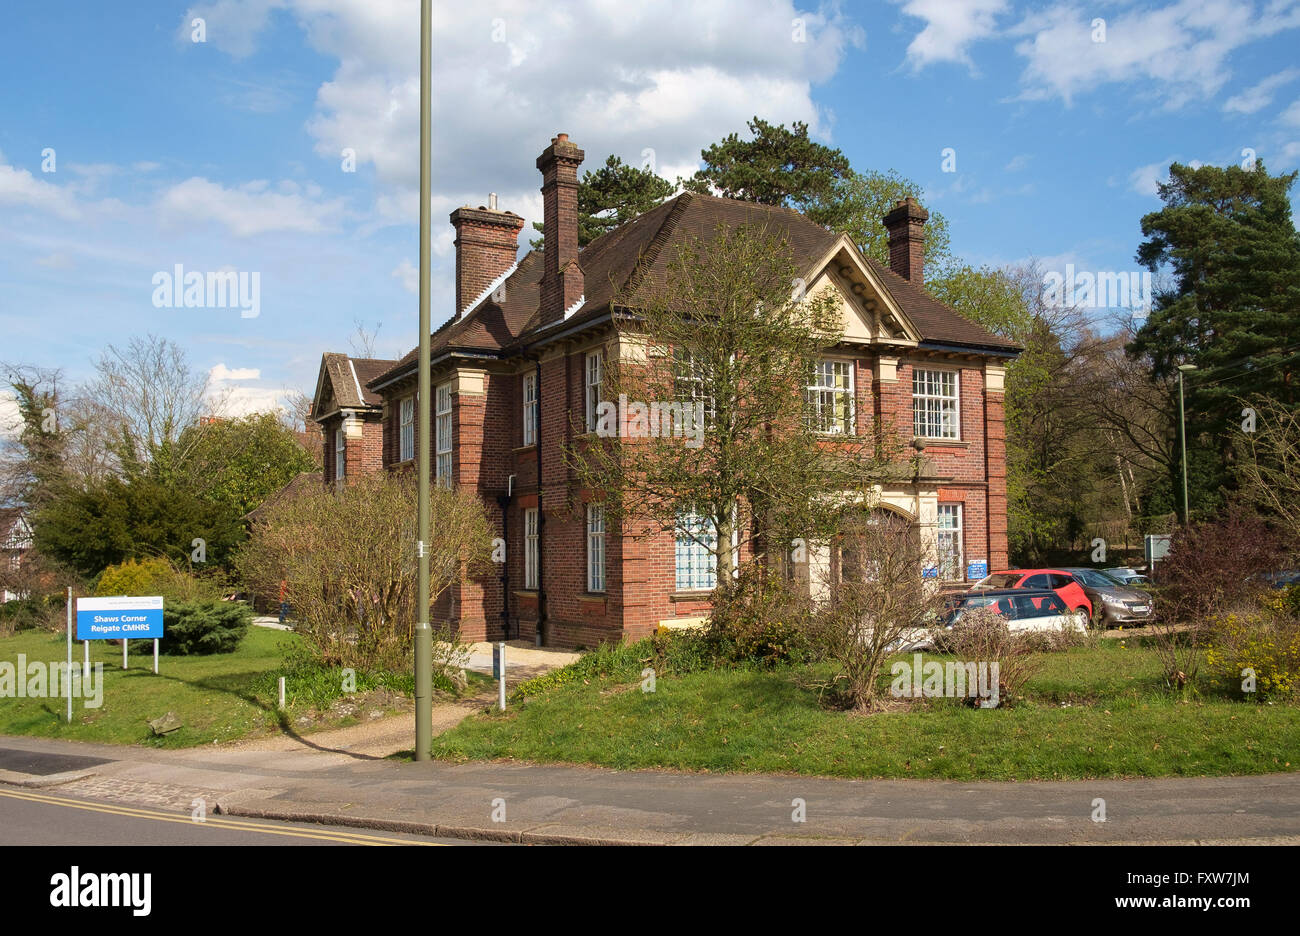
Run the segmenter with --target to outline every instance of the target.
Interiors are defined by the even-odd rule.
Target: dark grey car
[[[1084,590],[1093,606],[1093,625],[1111,627],[1130,624],[1144,624],[1150,621],[1153,613],[1151,596],[1147,592],[1125,585],[1098,569],[1074,567],[1063,567]]]

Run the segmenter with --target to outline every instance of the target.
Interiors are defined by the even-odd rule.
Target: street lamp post
[[[1194,364],[1182,364],[1178,366],[1179,376],[1179,407],[1183,500],[1184,508],[1183,521],[1186,525],[1190,520],[1189,507],[1187,457],[1186,450],[1186,426],[1184,400],[1184,374],[1198,369]]]
[[[432,633],[429,618],[430,561],[428,547],[430,520],[430,434],[431,427],[430,306],[430,260],[431,52],[431,0],[421,0],[420,88],[420,173],[418,418],[416,435],[418,440],[418,531],[417,535],[418,593],[414,634],[415,714],[415,760],[430,760],[432,735]]]

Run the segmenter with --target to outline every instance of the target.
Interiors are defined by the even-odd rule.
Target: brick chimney
[[[578,249],[578,187],[577,172],[585,153],[569,140],[567,133],[559,133],[535,162],[543,177],[543,274],[540,286],[541,324],[560,320],[564,314],[584,293],[584,277],[577,263]]]
[[[918,285],[923,283],[924,251],[925,244],[924,225],[929,216],[927,211],[911,196],[896,202],[895,206],[882,220],[888,234],[889,254],[889,264],[892,271]]]
[[[470,304],[498,277],[515,263],[518,247],[518,235],[524,224],[523,218],[511,212],[497,210],[495,194],[490,194],[488,206],[475,209],[467,205],[450,213],[450,221],[456,232],[456,318],[460,317]]]

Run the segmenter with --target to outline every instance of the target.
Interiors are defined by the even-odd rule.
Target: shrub
[[[1300,619],[1281,613],[1284,603],[1281,596],[1257,612],[1227,614],[1213,620],[1210,626],[1210,645],[1205,654],[1205,662],[1212,674],[1221,682],[1247,691],[1245,669],[1254,673],[1254,690],[1259,698],[1293,698],[1300,694]]]
[[[1038,653],[1042,642],[1034,632],[1015,633],[1010,630],[1005,619],[986,608],[977,608],[966,612],[952,628],[937,631],[933,639],[936,649],[953,654],[963,661],[981,663],[997,663],[999,674],[998,707],[1003,707],[1013,700],[1020,698],[1024,685],[1042,663]]]
[[[164,607],[164,635],[159,644],[160,653],[171,655],[200,655],[234,652],[247,632],[253,617],[252,609],[242,603],[206,600],[178,603]],[[136,640],[131,642],[132,652],[146,652],[152,648],[152,640]]]
[[[712,596],[713,611],[703,634],[703,645],[696,645],[692,650],[706,652],[719,663],[754,664],[767,667],[801,661],[807,657],[810,647],[808,633],[811,605],[807,598],[799,594],[790,582],[768,573],[755,561],[742,567],[734,578],[719,583]]]
[[[0,636],[11,636],[14,632],[37,629],[60,630],[66,625],[66,596],[59,594],[45,596],[29,596],[0,604]]]
[[[154,557],[141,560],[131,559],[119,564],[109,566],[102,571],[95,588],[95,596],[162,596],[165,604],[171,602],[188,602],[216,599],[221,595],[223,583],[214,576],[199,577],[175,568],[167,558]]]

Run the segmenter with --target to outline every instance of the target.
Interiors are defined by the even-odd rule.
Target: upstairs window
[[[603,391],[603,353],[598,350],[587,354],[585,360],[585,428],[587,432],[595,432],[597,424],[597,414]]]
[[[400,442],[399,461],[406,461],[415,458],[414,424],[415,420],[415,397],[406,397],[401,400],[400,407]]]
[[[853,363],[846,361],[822,360],[816,366],[811,383],[806,389],[805,396],[809,407],[808,426],[817,433],[851,435],[854,431],[855,408],[854,400]]]
[[[451,383],[438,386],[436,393],[436,483],[450,488],[452,481],[452,418]]]
[[[915,369],[913,375],[914,435],[921,438],[936,439],[959,439],[959,406],[957,372],[948,370]]]
[[[523,429],[522,442],[525,446],[535,444],[536,438],[536,425],[538,409],[537,380],[536,372],[523,375],[522,390],[522,409]]]

